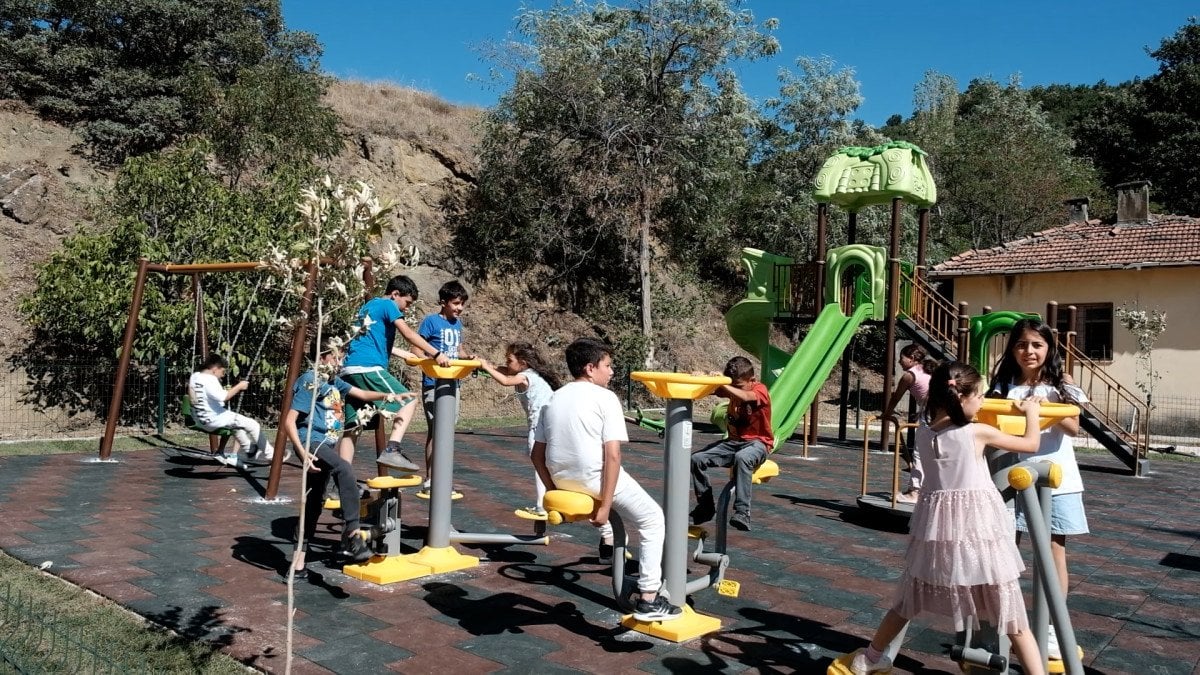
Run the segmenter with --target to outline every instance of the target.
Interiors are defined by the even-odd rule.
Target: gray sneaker
[[[390,450],[386,450],[378,456],[377,463],[386,466],[404,471],[416,471],[420,468],[406,457],[402,451]]]

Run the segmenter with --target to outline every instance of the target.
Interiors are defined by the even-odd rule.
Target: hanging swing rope
[[[232,364],[232,358],[240,337],[242,330],[245,325],[251,310],[254,306],[257,299],[258,292],[264,277],[260,274],[252,291],[250,300],[246,304],[239,323],[235,332],[232,340],[229,344],[229,351],[228,358]]]
[[[258,345],[257,349],[249,365],[244,379],[249,379],[258,363],[264,348],[276,324],[282,306],[287,296],[282,291],[266,330]],[[244,396],[238,399],[236,411],[240,414],[242,404],[246,397]]]
[[[197,364],[197,354],[199,339],[200,324],[203,298],[203,289],[200,283],[199,278],[194,276],[194,291],[195,298],[193,315],[193,336],[191,354],[191,359],[189,363],[189,369],[194,369]]]

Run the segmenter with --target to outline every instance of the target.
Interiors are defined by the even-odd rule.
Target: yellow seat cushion
[[[570,521],[588,518],[595,509],[595,501],[590,495],[566,490],[550,490],[544,495],[543,506],[549,512],[556,512],[561,514],[563,520]]]
[[[779,466],[773,460],[767,459],[755,471],[752,478],[752,483],[759,484],[766,482],[780,474]]]

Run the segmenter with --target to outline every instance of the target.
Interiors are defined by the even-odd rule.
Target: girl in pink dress
[[[885,408],[883,415],[885,419],[892,418],[896,408],[906,392],[912,397],[918,408],[918,418],[923,412],[926,406],[931,375],[938,362],[928,358],[926,352],[918,344],[909,344],[900,351],[899,363],[904,373],[900,378]],[[906,461],[910,461],[911,469],[907,488],[895,499],[902,503],[917,503],[923,478],[918,449],[912,448],[910,456],[905,456]],[[897,434],[901,434],[898,417],[896,421]]]
[[[1027,675],[1043,675],[1045,667],[1030,629],[1018,580],[1024,566],[1014,541],[1014,524],[991,478],[984,454],[985,445],[1020,453],[1036,453],[1040,442],[1038,418],[1041,403],[1036,398],[1016,403],[1027,417],[1024,437],[1010,436],[990,426],[970,422],[983,402],[982,378],[973,367],[960,363],[947,363],[936,368],[931,376],[925,423],[917,429],[916,442],[926,479],[911,520],[905,568],[891,607],[867,648],[854,653],[848,669],[856,675],[890,672],[892,663],[882,652],[909,621],[926,612],[952,618],[956,632],[986,621],[1008,635]]]

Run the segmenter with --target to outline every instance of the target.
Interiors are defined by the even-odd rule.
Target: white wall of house
[[[1145,310],[1158,309],[1166,312],[1166,326],[1153,351],[1154,367],[1161,376],[1154,388],[1156,397],[1200,398],[1200,389],[1196,385],[1200,370],[1200,267],[1147,267],[1140,269],[1056,272],[1007,275],[954,277],[954,302],[968,302],[971,315],[979,314],[985,305],[997,310],[1013,310],[1045,314],[1047,301],[1056,300],[1063,315],[1068,304],[1111,303],[1115,309],[1123,306]],[[1140,394],[1136,386],[1139,365],[1134,356],[1137,348],[1134,336],[1113,317],[1113,356],[1104,369],[1125,386]]]

